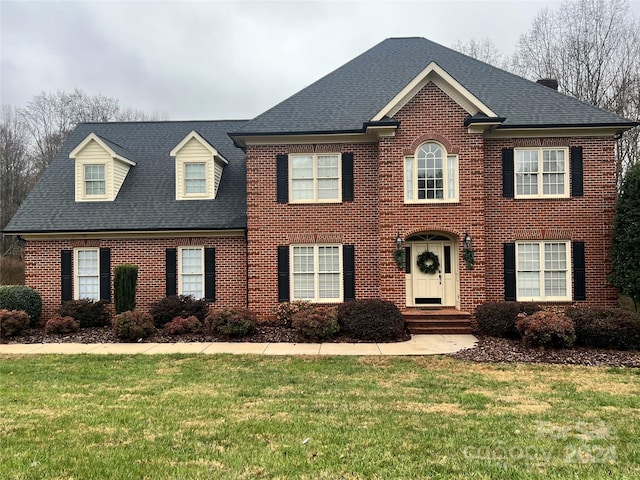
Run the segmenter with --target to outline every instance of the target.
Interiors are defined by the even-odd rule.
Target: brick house
[[[279,302],[303,298],[318,303],[338,303],[354,298],[381,298],[393,301],[408,315],[420,310],[473,312],[484,300],[510,300],[614,305],[618,294],[606,281],[611,266],[607,258],[615,206],[614,137],[637,124],[421,38],[388,39],[254,119],[247,121],[92,123],[79,124],[4,232],[24,237],[27,283],[43,295],[46,316],[64,300],[85,297],[112,300],[113,267],[124,262],[140,266],[137,303],[142,308],[168,294],[183,293],[205,298],[215,306],[247,306],[266,318]],[[404,261],[396,262],[394,250],[404,251]]]

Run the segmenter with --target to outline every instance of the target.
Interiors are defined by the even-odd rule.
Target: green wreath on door
[[[419,269],[422,273],[429,274],[434,274],[439,270],[440,264],[438,256],[433,252],[429,251],[425,251],[417,256],[417,265]]]

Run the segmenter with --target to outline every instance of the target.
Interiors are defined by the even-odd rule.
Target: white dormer
[[[129,156],[125,149],[107,139],[91,133],[69,154],[69,158],[75,160],[75,202],[102,201],[114,201],[117,196],[130,168],[137,164],[127,156]]]
[[[192,200],[215,199],[224,167],[228,162],[211,144],[195,131],[191,131],[170,153],[175,159],[176,200]]]

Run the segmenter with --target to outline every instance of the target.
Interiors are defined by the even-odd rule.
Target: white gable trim
[[[194,139],[201,143],[203,147],[207,149],[215,159],[222,161],[225,165],[229,163],[212,145],[193,129],[178,145],[171,150],[170,156],[176,157],[182,148],[187,145],[190,140]]]
[[[75,159],[82,150],[92,141],[94,141],[109,154],[112,158],[123,162],[131,166],[135,166],[136,162],[129,159],[118,154],[105,143],[99,136],[94,133],[90,133],[83,141],[70,152],[69,158]]]
[[[436,85],[471,115],[482,113],[489,117],[498,117],[488,106],[483,103],[450,75],[442,68],[434,62],[432,62],[421,72],[401,91],[370,120],[373,121],[379,121],[385,117],[392,117],[426,85],[431,82]]]

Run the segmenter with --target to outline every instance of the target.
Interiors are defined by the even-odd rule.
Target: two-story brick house
[[[214,306],[246,306],[267,317],[280,301],[303,299],[321,303],[338,303],[354,298],[382,298],[394,301],[404,312],[418,308],[447,308],[470,312],[487,299],[570,303],[576,301],[609,305],[616,303],[617,293],[607,282],[609,248],[616,190],[613,161],[615,136],[637,124],[418,37],[386,40],[253,120],[229,122],[152,122],[79,125],[5,231],[22,235],[26,239],[27,283],[42,292],[49,313],[64,299],[86,297],[111,299],[113,266],[127,262],[140,265],[138,304],[142,307],[170,293],[187,293],[209,299]],[[401,269],[393,255],[399,245],[406,255]],[[475,253],[472,265],[464,261],[465,246]]]

